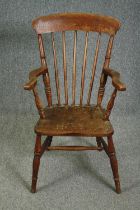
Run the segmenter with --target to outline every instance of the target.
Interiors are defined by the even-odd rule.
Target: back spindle
[[[85,75],[86,66],[87,58],[87,54],[88,40],[88,32],[86,32],[85,39],[85,43],[84,54],[83,63],[82,70],[81,85],[80,100],[80,105],[82,105],[83,97],[84,89]]]
[[[98,34],[98,38],[96,44],[95,54],[94,59],[92,70],[92,76],[91,77],[89,90],[88,94],[87,105],[89,105],[90,104],[91,96],[93,85],[94,79],[96,68],[98,57],[99,50],[100,44],[101,34]]]
[[[48,103],[48,106],[52,106],[52,97],[50,83],[50,79],[48,70],[46,60],[44,47],[43,42],[42,35],[40,34],[38,34],[38,39],[40,54],[41,63],[42,67],[45,66],[47,70],[47,71],[48,72],[43,74],[43,79],[45,88],[45,92]]]
[[[68,88],[67,75],[67,71],[66,56],[66,42],[65,35],[65,31],[63,31],[62,34],[62,46],[63,60],[63,64],[64,78],[64,84],[65,98],[65,104],[68,105]]]
[[[72,104],[75,105],[75,100],[76,86],[76,56],[77,42],[77,31],[74,31],[74,41],[73,56],[73,68],[72,83]]]
[[[55,76],[56,87],[57,95],[58,105],[60,105],[60,92],[59,81],[58,70],[57,63],[57,59],[55,45],[54,37],[54,33],[53,32],[51,33],[52,41],[53,52],[54,62]]]

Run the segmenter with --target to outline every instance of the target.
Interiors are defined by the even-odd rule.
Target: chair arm
[[[39,68],[34,70],[29,73],[29,82],[24,85],[24,89],[27,90],[31,90],[36,86],[37,82],[37,77],[43,74],[48,72],[47,68],[45,67],[41,67]]]
[[[113,70],[109,68],[104,68],[103,71],[104,73],[112,78],[112,84],[117,90],[121,91],[125,91],[126,90],[126,86],[122,81],[121,83],[120,77],[120,73],[118,73],[118,72]]]

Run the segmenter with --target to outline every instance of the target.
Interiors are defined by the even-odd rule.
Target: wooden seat
[[[56,14],[40,17],[32,21],[32,25],[37,34],[40,54],[41,66],[29,73],[29,82],[24,85],[24,90],[32,90],[35,99],[35,103],[40,117],[35,127],[36,139],[33,164],[32,183],[31,191],[35,194],[41,155],[42,156],[45,151],[56,150],[67,150],[71,151],[94,150],[100,151],[104,150],[109,158],[113,174],[117,194],[121,192],[118,167],[113,140],[113,129],[109,119],[114,103],[118,91],[126,91],[126,86],[120,81],[120,74],[109,67],[110,63],[113,44],[115,36],[121,25],[119,21],[113,17],[94,14],[74,13],[64,13],[60,14]],[[87,136],[96,137],[97,146],[52,146],[51,144],[53,136]],[[92,94],[94,94],[93,90],[93,86],[98,58],[104,34],[107,34],[106,51],[102,68],[96,102],[94,107],[91,103]],[[73,33],[73,62],[71,70],[72,79],[68,78],[67,67],[67,51],[69,47],[66,42],[66,36],[69,31]],[[45,37],[51,35],[50,40],[52,48],[52,56],[48,57],[53,60],[54,67],[50,72],[47,64],[44,43]],[[78,49],[77,44],[83,41],[82,39],[78,42],[79,36],[78,36],[80,30],[85,34],[84,43],[84,49],[80,51],[80,55],[83,54],[82,66],[80,74],[77,70],[77,59]],[[37,90],[38,77],[42,76],[45,89],[45,93],[47,101],[47,108],[42,102]],[[110,98],[107,102],[107,105],[103,110],[102,103],[105,92],[105,88],[108,78],[110,76],[113,90]],[[63,69],[62,73],[58,66],[58,60],[56,44],[56,36],[59,34],[61,38],[59,45],[60,53],[62,53],[62,63]],[[89,68],[87,59],[88,55],[89,40],[90,37],[94,40],[90,43],[90,47],[95,49],[94,53],[89,56],[93,64],[92,65],[89,77],[85,76]],[[81,79],[79,93],[77,86],[77,78],[79,79],[81,74]],[[47,136],[43,144],[41,141],[42,135]],[[54,78],[56,80],[51,83],[50,78]],[[88,88],[88,93],[85,92],[85,86]],[[88,83],[86,83],[87,78],[91,78]],[[50,48],[46,52],[51,53]],[[67,90],[71,85],[71,91]],[[107,136],[107,142],[103,139]],[[53,102],[55,98],[57,101]],[[89,36],[89,33],[93,35]]]
[[[113,134],[113,129],[111,124],[109,120],[104,120],[104,118],[105,110],[102,109],[98,107],[92,106],[66,106],[68,107],[62,106],[64,107],[50,107],[52,108],[47,107],[45,110],[46,119],[39,119],[35,127],[35,133],[50,136],[70,135],[81,136],[96,136],[94,137],[101,136],[108,136],[112,134]]]

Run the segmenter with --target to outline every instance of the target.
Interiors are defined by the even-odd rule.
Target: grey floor
[[[122,188],[122,194],[119,195],[114,192],[114,184],[108,158],[104,152],[91,151],[83,152],[68,152],[52,151],[44,154],[41,161],[38,183],[38,190],[36,194],[30,194],[31,175],[34,141],[33,127],[38,115],[15,115],[10,113],[1,115],[1,122],[0,126],[1,134],[0,149],[1,147],[0,176],[0,209],[4,210],[9,209],[19,210],[20,209],[34,209],[32,210],[41,209],[65,209],[75,210],[96,209],[117,209],[121,210],[125,209],[130,210],[135,210],[140,209],[140,157],[139,153],[140,149],[140,143],[138,134],[140,134],[139,119],[133,116],[125,117],[118,116],[114,117],[113,124],[116,129],[116,133],[114,134],[114,138],[119,164],[120,173]],[[95,140],[91,138],[69,137],[55,137],[52,143],[56,145],[65,144],[83,144],[90,145],[95,143]]]

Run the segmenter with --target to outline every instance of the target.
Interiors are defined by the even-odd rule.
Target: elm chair
[[[35,99],[35,103],[39,113],[40,118],[35,126],[36,140],[34,154],[31,192],[35,193],[40,162],[41,157],[45,151],[54,150],[80,151],[85,150],[96,150],[100,151],[104,150],[109,158],[113,174],[117,194],[121,192],[117,160],[112,136],[114,132],[113,128],[109,119],[111,111],[113,107],[117,92],[118,91],[125,91],[126,87],[120,80],[120,74],[116,71],[112,70],[109,66],[114,37],[120,26],[120,22],[113,17],[94,14],[74,13],[63,13],[61,14],[54,14],[47,16],[43,16],[33,20],[32,25],[37,34],[38,39],[41,63],[41,67],[30,72],[29,75],[29,82],[23,86],[25,90],[32,90]],[[53,136],[77,136],[96,137],[97,146],[52,146],[51,144]],[[98,56],[101,43],[101,38],[105,33],[108,38],[106,50],[106,54],[104,60],[100,78],[97,101],[95,105],[91,104],[91,99],[97,61],[98,61]],[[83,99],[85,88],[86,77],[85,77],[87,57],[89,33],[93,33],[97,34],[97,38],[94,56],[90,55],[93,62],[91,74],[91,78],[88,89],[86,103],[83,102]],[[51,40],[53,56],[54,68],[56,91],[52,90],[49,73],[47,65],[43,40],[44,34],[51,34]],[[85,33],[85,43],[83,53],[82,51],[83,57],[81,72],[81,79],[79,97],[76,96],[77,66],[76,64],[77,60],[77,35],[79,30]],[[73,31],[73,58],[71,74],[72,74],[71,103],[69,99],[68,88],[69,79],[68,76],[67,67],[66,50],[70,47],[66,45],[66,31]],[[56,44],[55,35],[59,33],[62,35],[63,77],[64,96],[65,102],[62,102],[61,98],[62,92],[59,72],[57,60]],[[106,108],[103,108],[102,101],[104,95],[106,82],[108,77],[110,77],[112,82],[113,91]],[[46,108],[42,103],[37,90],[37,78],[42,76],[45,89],[45,93],[47,100]],[[53,94],[57,95],[57,103],[53,103]],[[44,143],[41,143],[41,136],[46,136]],[[107,140],[102,139],[106,136]],[[76,103],[77,98],[79,102]]]

